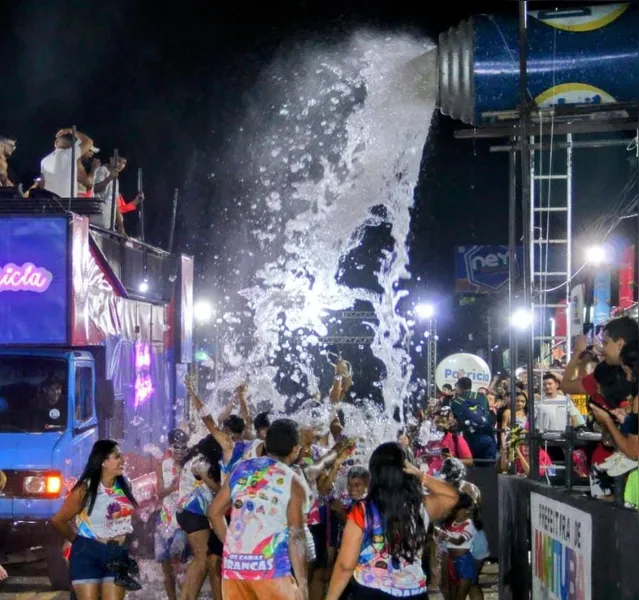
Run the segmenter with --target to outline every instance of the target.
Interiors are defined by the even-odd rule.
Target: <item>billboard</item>
[[[582,600],[590,600],[592,596],[591,572],[592,568],[592,518],[590,514],[537,493],[532,492],[530,496],[531,535],[532,549],[532,600],[560,600],[564,598],[578,598]]]
[[[65,216],[36,218],[11,216],[0,218],[0,344],[66,344],[68,337],[68,292],[69,288],[68,257],[68,242],[69,222]]]
[[[509,257],[508,246],[502,245],[474,245],[456,247],[455,263],[456,293],[489,293],[498,291],[507,283],[509,275]],[[521,273],[518,265],[522,265],[523,251],[521,247],[517,247],[516,251],[517,259],[517,274]]]

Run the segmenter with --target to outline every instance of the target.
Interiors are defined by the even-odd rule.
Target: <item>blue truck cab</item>
[[[50,580],[55,590],[68,588],[68,568],[62,552],[63,540],[51,527],[51,520],[82,473],[94,441],[103,438],[116,439],[136,472],[126,474],[148,487],[138,492],[146,501],[154,495],[155,476],[152,462],[144,458],[146,446],[165,446],[167,431],[185,419],[182,381],[192,357],[192,258],[171,254],[89,225],[88,218],[47,205],[36,214],[7,214],[0,211],[0,468],[8,479],[0,495],[0,563],[24,560],[24,554],[46,557]],[[146,282],[144,295],[139,291],[142,280]]]

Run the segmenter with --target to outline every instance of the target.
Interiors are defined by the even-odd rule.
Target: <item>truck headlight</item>
[[[56,472],[52,473],[48,473],[28,476],[24,478],[24,492],[33,496],[48,496],[59,497],[62,487],[62,482],[61,475]]]

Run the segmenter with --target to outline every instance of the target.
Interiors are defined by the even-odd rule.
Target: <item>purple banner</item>
[[[68,340],[68,236],[69,226],[67,217],[0,217],[0,344],[66,344]]]

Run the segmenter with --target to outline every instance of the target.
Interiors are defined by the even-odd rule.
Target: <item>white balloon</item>
[[[447,357],[441,361],[437,367],[435,379],[437,387],[441,390],[444,384],[450,384],[454,389],[456,381],[462,377],[467,377],[471,379],[473,392],[482,387],[486,387],[490,384],[491,378],[491,373],[488,364],[479,356],[467,353],[457,353]]]

